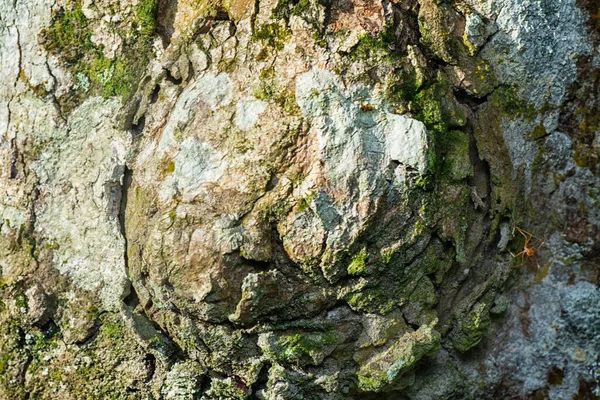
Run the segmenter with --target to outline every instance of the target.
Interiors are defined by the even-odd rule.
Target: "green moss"
[[[43,360],[44,354],[58,347],[62,337],[59,331],[51,331],[44,333],[38,330],[29,333],[30,337],[27,348],[29,353],[36,364],[40,364]]]
[[[158,6],[158,0],[143,0],[138,3],[136,12],[137,18],[139,22],[140,30],[140,34],[148,36],[154,34],[156,27],[156,17]]]
[[[427,155],[428,172],[435,177],[442,178],[450,176],[454,179],[459,180],[472,174],[468,153],[469,140],[467,136],[457,131],[452,131],[451,127],[464,125],[467,117],[451,102],[446,99],[449,91],[449,84],[443,76],[439,76],[436,80],[425,85],[415,93],[415,82],[407,77],[407,86],[405,91],[396,92],[396,99],[410,102],[410,108],[414,110],[414,117],[424,123],[431,138],[432,147]],[[418,187],[427,188],[430,181],[417,182]]]
[[[398,80],[393,83],[388,90],[388,100],[393,104],[399,102],[410,102],[415,98],[421,86],[417,80],[417,73],[415,69],[411,69],[409,73],[401,73]]]
[[[371,297],[364,294],[364,293],[360,292],[358,293],[354,293],[346,297],[346,300],[350,306],[354,309],[363,309],[369,306],[371,302],[368,300],[371,300]]]
[[[175,164],[173,160],[169,160],[166,165],[164,171],[166,175],[169,175],[173,173],[175,169]]]
[[[479,343],[486,328],[490,325],[491,321],[489,315],[489,305],[482,303],[476,303],[468,314],[458,318],[455,325],[455,330],[452,335],[452,343],[455,349],[461,352],[465,352]]]
[[[102,97],[108,97],[116,95],[121,95],[127,98],[134,89],[133,82],[128,79],[127,74],[131,72],[125,62],[121,58],[109,59],[102,56],[93,61],[93,62],[85,72],[87,77],[93,82],[97,84],[101,91]]]
[[[418,111],[416,117],[425,124],[429,132],[437,136],[444,134],[447,130],[447,120],[439,100],[443,96],[442,89],[442,85],[437,83],[427,88],[422,90],[414,96],[414,104],[418,106]]]
[[[319,32],[314,32],[312,36],[313,39],[316,45],[322,48],[327,48],[327,42]]]
[[[387,24],[376,36],[367,33],[362,35],[357,43],[352,50],[352,58],[356,60],[361,59],[366,60],[382,56],[389,61],[401,60],[402,56],[395,51],[396,45],[395,27],[391,24]]]
[[[461,131],[451,130],[438,137],[437,146],[436,148],[440,156],[439,161],[440,168],[439,172],[441,176],[452,181],[461,181],[473,175],[474,171],[469,155],[470,141],[468,136]]]
[[[206,395],[202,398],[215,399],[242,400],[247,398],[245,391],[238,389],[238,385],[229,380],[215,379],[211,379],[210,389],[206,393]]]
[[[253,96],[258,99],[264,101],[272,101],[282,108],[284,112],[290,115],[294,115],[299,116],[301,112],[296,100],[295,94],[293,89],[284,87],[279,87],[273,80],[274,71],[271,68],[261,71],[260,80],[253,88]]]
[[[301,212],[309,208],[311,203],[315,197],[317,193],[313,193],[308,196],[299,200],[298,202],[297,211]]]
[[[378,290],[376,289],[369,289],[356,293],[351,293],[343,298],[353,310],[363,312],[378,313],[384,315],[392,311],[394,307],[394,302]]]
[[[369,271],[366,267],[366,261],[368,257],[366,248],[363,248],[360,252],[353,257],[351,263],[348,265],[347,270],[348,274],[354,276],[359,276],[368,275]]]
[[[380,388],[385,387],[389,383],[385,375],[380,375],[376,377],[373,377],[366,375],[359,374],[358,379],[360,388],[365,391],[370,391],[377,392]]]
[[[273,84],[269,81],[261,80],[253,89],[253,96],[258,99],[265,101],[272,100],[275,96],[275,88]]]
[[[424,277],[420,279],[417,285],[414,290],[410,295],[409,299],[411,303],[418,303],[422,305],[422,309],[433,306],[438,303],[437,297],[434,285],[428,277],[424,275]]]
[[[5,353],[7,354],[2,354],[0,357],[0,376],[2,376],[7,370],[8,365],[9,363],[13,358],[12,354],[10,353]]]
[[[387,264],[388,263],[391,261],[395,253],[395,250],[392,248],[382,248],[380,251],[380,255],[383,262]]]
[[[87,313],[88,318],[92,320],[93,320],[99,317],[100,314],[98,308],[95,306],[94,305],[90,305],[88,308]]]
[[[451,34],[453,24],[450,17],[454,13],[449,5],[438,1],[426,2],[421,6],[418,20],[420,35],[421,33],[420,43],[426,47],[438,57],[450,64],[457,64],[456,56],[460,53],[460,48],[463,46],[460,39]]]
[[[123,327],[121,323],[115,318],[105,318],[102,322],[102,326],[100,330],[103,336],[109,339],[117,345],[121,343],[123,336]]]
[[[56,242],[52,241],[48,241],[44,244],[44,248],[48,250],[56,250],[60,248],[60,245]]]
[[[84,52],[95,49],[91,39],[91,32],[88,28],[88,21],[79,5],[72,11],[67,11],[54,20],[52,25],[45,33],[45,45],[47,49],[54,52],[59,52],[69,63],[74,63],[84,56]]]
[[[530,139],[535,140],[539,139],[546,136],[547,132],[544,125],[543,126],[543,121],[540,121],[540,122],[528,136]]]
[[[324,332],[303,332],[284,336],[279,339],[277,346],[280,352],[277,358],[290,362],[297,362],[304,358],[309,358],[316,362],[317,353],[327,346],[336,344],[336,336],[334,331],[326,331]]]
[[[309,9],[310,5],[310,0],[301,0],[297,1],[291,0],[279,0],[276,7],[273,11],[273,15],[277,18],[283,19],[287,21],[292,15],[299,16]]]
[[[494,73],[489,61],[477,58],[476,57],[477,63],[475,69],[472,75],[479,82],[474,82],[474,86],[485,86],[491,82],[496,83],[497,81]]]
[[[490,100],[492,102],[500,105],[503,116],[510,118],[515,118],[519,117],[531,120],[535,117],[536,113],[534,107],[523,100],[517,95],[515,89],[511,87],[503,86],[494,91]]]
[[[105,57],[102,48],[94,44],[91,40],[90,22],[82,12],[80,3],[75,3],[73,9],[56,14],[50,27],[42,32],[43,42],[47,50],[61,58],[70,68],[77,81],[70,96],[65,96],[59,100],[64,111],[68,112],[84,100],[87,96],[100,95],[105,97],[118,96],[125,100],[129,98],[136,88],[139,81],[152,54],[151,36],[155,30],[155,16],[157,4],[157,0],[144,0],[139,4],[136,15],[137,20],[133,21],[131,30],[121,32],[123,44],[120,54],[113,58]]]
[[[261,218],[270,223],[277,223],[287,216],[290,211],[290,206],[287,201],[277,201],[265,205],[264,208],[259,211],[259,214]]]
[[[577,108],[575,114],[572,118],[576,121],[576,125],[571,134],[574,140],[573,148],[573,156],[575,161],[579,167],[586,168],[594,170],[600,161],[598,147],[593,143],[600,126],[600,106],[594,106],[592,100],[587,100],[588,104],[582,105]],[[600,83],[600,72],[596,71],[595,74],[596,88]]]
[[[386,350],[380,352],[360,365],[357,375],[359,387],[364,391],[380,392],[394,390],[400,390],[411,384],[409,380],[402,379],[406,373],[414,367],[418,361],[424,357],[435,355],[441,348],[440,341],[441,337],[439,333],[433,329],[433,325],[422,325],[417,331],[406,333]]]
[[[284,44],[289,38],[291,34],[289,30],[277,22],[265,24],[255,31],[253,35],[253,39],[265,42],[270,46],[278,50],[283,50]]]
[[[15,302],[15,306],[20,309],[27,309],[28,307],[27,302],[25,296],[21,295],[19,296],[18,296]]]
[[[278,103],[283,109],[287,114],[299,116],[301,113],[301,111],[296,100],[295,93],[292,91],[282,91],[277,101]]]
[[[144,37],[139,37],[138,39],[124,46],[124,52],[122,56],[111,59],[106,58],[100,53],[87,64],[80,66],[81,72],[89,78],[96,90],[104,97],[117,96],[121,97],[125,100],[133,94],[149,60],[151,51],[151,45],[148,38]]]
[[[410,104],[418,110],[415,114],[416,119],[420,120],[426,127],[433,140],[433,148],[428,153],[428,172],[435,174],[442,161],[438,148],[442,148],[441,143],[448,130],[447,115],[444,114],[444,110],[440,102],[443,95],[442,90],[442,85],[438,83],[423,89],[416,94]]]

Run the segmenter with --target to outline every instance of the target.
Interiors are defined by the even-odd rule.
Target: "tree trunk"
[[[600,396],[600,154],[600,12],[597,1],[573,0],[164,0],[92,1],[0,0],[0,399],[542,399],[591,399]]]

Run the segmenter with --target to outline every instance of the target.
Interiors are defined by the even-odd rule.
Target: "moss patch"
[[[536,114],[534,107],[523,100],[517,95],[515,89],[511,87],[504,86],[499,88],[492,94],[492,98],[490,98],[490,102],[498,104],[503,116],[512,119],[519,117],[530,120],[534,118]]]
[[[154,34],[156,27],[156,21],[158,5],[158,0],[143,0],[138,3],[136,14],[138,23],[140,28],[140,33],[145,36],[149,36]]]
[[[253,39],[265,42],[270,46],[278,50],[283,50],[285,42],[290,38],[291,34],[289,30],[284,26],[277,22],[265,24],[255,31],[253,35]]]
[[[356,60],[360,59],[364,59],[366,60],[382,56],[389,61],[400,60],[403,56],[396,51],[396,41],[395,28],[392,24],[388,24],[375,36],[367,33],[362,35],[357,43],[352,50],[352,58]]]
[[[439,154],[440,174],[444,177],[452,181],[460,181],[468,177],[473,176],[474,172],[469,156],[470,141],[468,136],[460,131],[453,130],[447,132],[438,138],[437,149]]]
[[[294,90],[292,88],[282,87],[275,82],[273,78],[274,72],[272,69],[266,69],[261,73],[259,82],[253,86],[253,96],[257,99],[268,102],[271,101],[281,107],[283,111],[289,115],[300,116],[301,112],[296,99]]]
[[[383,293],[377,289],[367,289],[357,293],[351,293],[345,296],[344,299],[353,310],[363,312],[375,313],[383,315],[387,314],[392,311],[395,305],[395,302]]]
[[[452,343],[455,349],[461,352],[465,352],[475,346],[480,342],[484,332],[491,322],[489,315],[490,306],[484,303],[476,303],[468,313],[463,317],[459,317],[456,322],[455,329],[452,335]]]
[[[453,139],[448,134],[449,128],[457,123],[453,121],[459,119],[457,115],[457,110],[450,106],[448,102],[442,100],[448,95],[449,89],[449,85],[443,77],[438,77],[438,79],[426,85],[417,93],[414,96],[410,103],[411,108],[415,110],[414,117],[424,123],[433,140],[433,149],[429,152],[428,163],[428,170],[435,176],[444,165],[444,152],[445,146]]]
[[[156,28],[155,21],[157,0],[144,0],[139,4],[133,21],[128,21],[129,29],[125,29],[121,34],[123,44],[121,49],[114,58],[106,57],[101,47],[91,41],[91,24],[96,22],[88,20],[82,12],[80,3],[74,3],[71,10],[64,10],[54,15],[52,25],[41,33],[43,43],[47,50],[62,59],[69,68],[76,80],[72,94],[58,98],[63,110],[68,112],[78,105],[88,96],[99,95],[106,97],[115,96],[121,97],[124,101],[130,97],[135,90],[148,62],[152,56],[151,38]]]
[[[44,33],[46,49],[54,53],[59,52],[62,57],[69,63],[75,63],[85,55],[85,52],[90,51],[95,49],[95,45],[91,42],[91,33],[88,27],[88,20],[79,7],[72,11],[67,11],[57,16],[54,20],[50,28]]]
[[[302,198],[298,201],[297,210],[299,213],[309,208],[312,202],[316,195],[316,193],[313,193],[306,197]]]
[[[360,252],[353,257],[351,263],[347,266],[347,271],[349,275],[358,276],[368,275],[369,271],[366,266],[366,262],[368,257],[368,255],[365,247]]]
[[[323,332],[317,331],[315,332],[300,332],[283,335],[277,339],[276,343],[266,350],[266,353],[277,360],[298,363],[309,363],[318,364],[322,357],[323,352],[326,348],[337,344],[336,336],[334,331],[327,331]]]
[[[364,391],[382,392],[402,389],[410,384],[402,379],[406,372],[412,369],[421,358],[436,354],[441,348],[440,341],[441,337],[439,333],[433,329],[431,325],[423,325],[416,331],[407,333],[391,345],[388,349],[375,353],[370,359],[359,362],[360,366],[357,376],[360,389]]]
[[[275,17],[283,19],[287,21],[292,15],[296,16],[300,16],[309,9],[310,5],[310,0],[279,0],[273,12],[273,14]]]

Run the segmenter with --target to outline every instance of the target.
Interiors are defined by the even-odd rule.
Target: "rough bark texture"
[[[455,399],[474,398],[591,399],[600,394],[600,163],[600,12],[597,1],[580,0],[72,0],[0,0],[0,399]]]

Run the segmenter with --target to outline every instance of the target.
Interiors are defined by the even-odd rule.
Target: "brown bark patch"
[[[332,7],[332,18],[329,26],[336,32],[345,29],[357,31],[360,30],[366,31],[372,34],[380,32],[383,28],[385,24],[384,10],[381,1],[363,0],[334,0]]]

